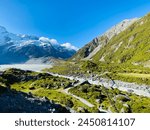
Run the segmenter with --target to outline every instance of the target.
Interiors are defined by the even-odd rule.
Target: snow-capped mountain
[[[48,57],[52,57],[61,59],[65,59],[69,58],[73,55],[75,54],[78,49],[77,47],[73,46],[69,43],[67,43],[59,44],[56,39],[51,39],[44,37],[40,37],[28,35],[14,34],[7,31],[4,27],[0,26],[0,60],[0,64],[15,63],[20,63],[25,62],[30,59],[33,58]]]

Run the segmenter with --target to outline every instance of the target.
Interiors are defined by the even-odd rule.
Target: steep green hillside
[[[135,18],[133,19],[126,19],[121,22],[118,24],[114,26],[108,30],[102,35],[97,37],[87,44],[76,53],[71,59],[75,61],[76,60],[87,59],[91,59],[93,55],[94,55],[104,46],[115,36],[122,32],[127,28],[138,20],[139,19]]]
[[[114,37],[109,41],[107,45],[103,46],[97,53],[98,54],[94,55],[92,59],[97,62],[100,61],[107,63],[127,63],[135,65],[142,65],[146,67],[149,67],[150,65],[150,14],[149,14],[144,17],[140,19],[118,35]]]
[[[150,40],[150,13],[142,18],[137,20],[133,20],[133,22],[130,22],[130,20],[125,20],[119,24],[115,26],[109,30],[101,36],[97,38],[96,38],[92,41],[79,50],[72,58],[72,60],[83,60],[87,59],[87,60],[91,59],[95,62],[99,62],[100,61],[106,63],[116,63],[114,64],[126,63],[134,65],[141,65],[145,67],[150,67]]]
[[[97,38],[95,49],[94,49],[93,45],[94,41],[86,45],[77,52],[72,59],[72,60],[49,69],[50,72],[68,75],[76,75],[74,76],[83,75],[100,75],[104,77],[107,77],[103,74],[108,73],[115,79],[116,79],[128,82],[135,82],[139,84],[145,84],[150,85],[150,76],[149,78],[150,70],[150,57],[150,14],[148,14],[142,18],[138,19],[129,20],[125,20],[112,28],[105,33],[101,36]],[[87,51],[90,47],[93,48],[93,51]],[[89,53],[84,53],[87,52]]]

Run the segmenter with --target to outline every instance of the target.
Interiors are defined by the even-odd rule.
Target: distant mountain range
[[[20,63],[24,63],[33,58],[33,59],[36,58],[51,57],[59,59],[65,59],[69,58],[75,54],[78,49],[78,48],[73,46],[69,43],[59,44],[56,39],[51,39],[44,37],[37,37],[37,36],[14,34],[7,31],[5,27],[0,26],[0,64]]]

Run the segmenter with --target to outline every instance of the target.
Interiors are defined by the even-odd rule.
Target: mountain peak
[[[104,36],[108,36],[106,37],[110,40],[113,36],[117,35],[126,29],[132,24],[138,20],[140,18],[135,18],[131,19],[126,19],[121,22],[118,24],[114,26],[110,29],[107,31],[106,32],[105,34],[104,32]]]
[[[102,35],[97,37],[87,44],[76,53],[72,58],[74,60],[86,59],[90,59],[105,45],[115,36],[118,35],[125,30],[131,25],[135,22],[138,21],[138,18],[135,18],[131,19],[126,19],[121,22],[118,24],[114,26],[108,30]]]
[[[7,32],[6,28],[2,26],[0,26],[0,33],[2,33]]]
[[[31,58],[50,57],[58,58],[61,59],[65,59],[69,58],[76,53],[77,50],[78,49],[69,43],[66,43],[62,44],[58,43],[56,39],[50,39],[46,37],[38,37],[33,35],[19,34],[14,34],[7,31],[5,27],[0,26],[0,52],[1,50],[0,56],[0,60],[1,58],[0,64],[15,63],[20,63],[25,62]]]

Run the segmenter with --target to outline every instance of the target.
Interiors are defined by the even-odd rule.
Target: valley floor
[[[79,81],[79,84],[73,85],[76,90],[70,91],[71,88],[64,88],[57,91],[57,90],[53,92],[58,96],[57,94],[60,92],[66,94],[66,96],[68,95],[70,99],[72,99],[76,102],[80,101],[79,105],[81,103],[86,106],[90,108],[94,107],[98,107],[99,110],[104,112],[108,112],[108,107],[107,109],[103,109],[101,106],[97,106],[97,104],[94,100],[95,103],[91,102],[92,101],[87,98],[84,98],[84,97],[77,94],[76,96],[76,93],[78,91],[75,86],[80,86],[81,83],[87,81],[92,85],[97,85],[97,86],[101,85],[105,87],[106,88],[116,88],[122,91],[124,91],[128,93],[131,93],[136,94],[141,96],[150,97],[150,86],[144,85],[140,85],[133,83],[124,82],[119,80],[115,80],[113,81],[109,79],[103,78],[98,79],[92,78],[82,77],[70,75],[70,76],[61,75],[52,73],[46,72],[46,74],[49,74],[55,77],[57,77],[69,79],[75,81]],[[36,64],[15,64],[13,65],[0,65],[0,71],[3,71],[10,68],[15,68],[25,70],[30,70],[35,72],[39,72],[43,73],[42,69],[49,68],[51,67],[51,65],[47,65],[41,64],[40,65]],[[35,92],[34,90],[33,93],[38,94],[38,96],[42,96],[43,96],[43,92],[51,93],[52,95],[53,91],[52,90],[48,90],[43,88],[42,89],[37,88]],[[21,84],[14,84],[13,87],[14,89],[18,89],[18,85],[22,86],[26,85],[25,83]],[[28,85],[33,89],[36,89],[33,87],[31,87],[32,86],[32,82],[31,81],[31,85],[30,85],[27,83],[27,87]],[[27,92],[25,88],[23,92]],[[56,99],[55,95],[52,99]],[[41,95],[39,95],[39,93],[40,91]],[[58,80],[60,83],[62,82]],[[75,93],[71,93],[74,92],[76,92]],[[139,74],[138,76],[140,76]],[[50,98],[52,98],[51,96]],[[20,91],[20,88],[19,89]]]
[[[57,76],[71,79],[72,80],[80,80],[78,81],[82,82],[86,80],[90,81],[89,82],[89,83],[97,85],[103,85],[108,88],[110,87],[117,88],[122,91],[130,92],[134,93],[138,95],[147,96],[145,97],[150,97],[150,86],[146,85],[139,85],[135,83],[124,82],[119,80],[114,80],[114,82],[108,79],[101,78],[99,82],[99,79],[95,80],[91,78],[78,77],[72,76],[66,76],[57,74],[49,73],[55,76]],[[52,65],[38,64],[12,64],[10,65],[0,65],[0,71],[3,71],[10,68],[15,68],[23,70],[28,70],[38,72],[42,72],[43,69],[50,68],[52,67]],[[131,73],[133,74],[124,74],[122,75],[129,76],[138,76],[143,77],[143,74],[137,74]],[[150,76],[150,74],[144,74],[144,76],[146,75]]]
[[[112,88],[110,87],[117,88],[122,91],[130,92],[134,93],[138,95],[147,96],[145,97],[150,97],[150,86],[146,85],[140,85],[133,83],[125,82],[118,80],[114,80],[114,81],[104,78],[99,79],[101,80],[97,79],[97,80],[90,78],[78,77],[70,76],[66,76],[57,74],[49,73],[55,76],[58,76],[71,79],[72,80],[80,80],[78,81],[82,82],[86,80],[91,84],[98,85],[103,85],[107,88]]]
[[[45,64],[9,64],[11,65],[7,64],[9,65],[0,65],[0,71],[3,71],[10,68],[15,68],[23,70],[27,70],[34,71],[38,72],[46,68],[51,68],[52,66],[53,65]]]

